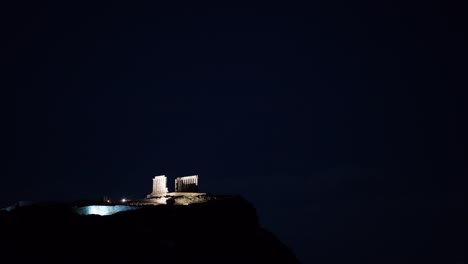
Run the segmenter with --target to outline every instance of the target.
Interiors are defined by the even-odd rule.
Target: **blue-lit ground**
[[[122,205],[89,205],[91,206],[86,206],[80,207],[76,209],[76,212],[81,215],[99,215],[103,216],[112,215],[119,212],[127,211],[132,210],[137,210],[141,207]]]

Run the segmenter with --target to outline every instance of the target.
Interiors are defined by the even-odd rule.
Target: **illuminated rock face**
[[[191,176],[179,177],[175,179],[175,191],[178,192],[198,192],[198,175],[195,175]]]
[[[160,176],[155,176],[153,179],[153,190],[151,195],[154,196],[164,195],[168,193],[167,183],[167,179],[166,176],[162,175]]]

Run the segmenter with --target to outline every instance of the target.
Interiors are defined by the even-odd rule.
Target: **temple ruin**
[[[155,176],[153,179],[153,188],[152,195],[155,196],[164,195],[168,193],[167,182],[167,177],[164,175],[160,175],[162,176]]]
[[[177,177],[175,180],[175,192],[198,192],[198,175],[192,175],[194,176]]]
[[[168,197],[175,197],[190,196],[205,195],[198,192],[198,175],[194,175],[181,177],[177,177],[175,180],[175,192],[169,192],[167,186],[167,176],[163,175],[153,177],[153,183],[152,192],[147,195],[147,199],[157,199],[158,203],[165,203]]]

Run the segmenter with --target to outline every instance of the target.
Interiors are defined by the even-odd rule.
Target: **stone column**
[[[168,192],[167,185],[167,180],[166,176],[162,175],[160,176],[155,176],[153,180],[153,193],[151,194],[158,195],[163,195],[167,193]]]

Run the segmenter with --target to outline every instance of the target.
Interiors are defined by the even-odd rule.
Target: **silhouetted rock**
[[[260,227],[254,207],[245,200],[239,197],[224,198],[203,203],[197,203],[185,206],[175,205],[142,206],[137,210],[124,211],[109,216],[81,215],[77,213],[77,206],[85,206],[93,203],[50,204],[28,205],[8,211],[0,211],[0,228],[2,244],[3,258],[7,257],[16,263],[30,262],[41,263],[211,263],[297,263],[297,259],[291,250],[284,245],[269,232]]]

